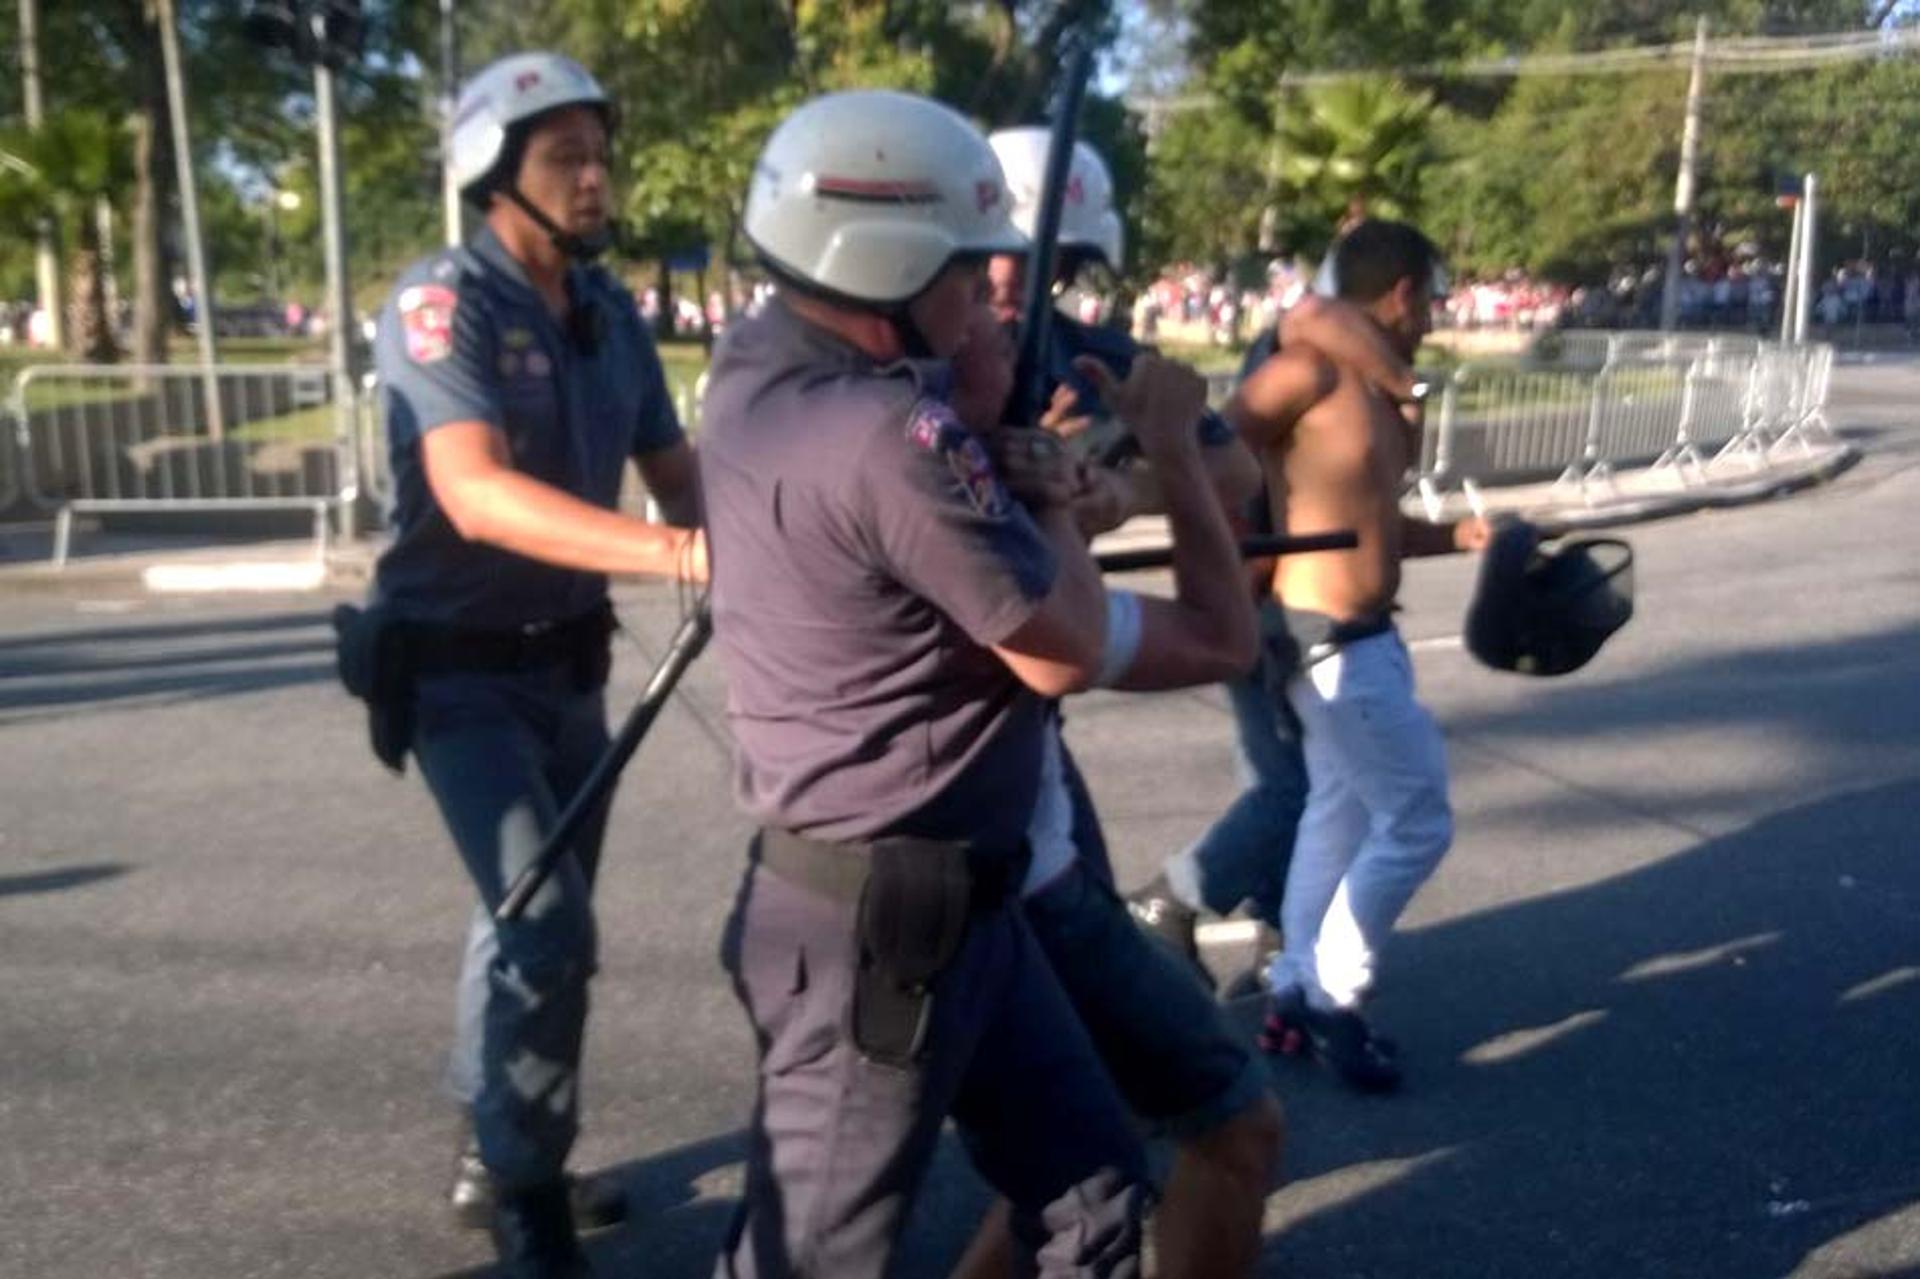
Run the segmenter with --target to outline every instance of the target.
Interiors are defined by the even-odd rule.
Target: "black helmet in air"
[[[1540,529],[1523,521],[1512,521],[1497,528],[1484,554],[1475,594],[1464,627],[1464,644],[1477,659],[1494,669],[1539,676],[1563,675],[1583,667],[1633,614],[1632,549],[1619,539],[1584,539],[1564,542],[1553,548],[1542,544]]]

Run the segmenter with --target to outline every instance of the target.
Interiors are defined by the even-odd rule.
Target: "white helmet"
[[[1062,204],[1058,243],[1060,247],[1092,250],[1116,273],[1121,269],[1124,243],[1122,225],[1114,207],[1112,179],[1106,163],[1092,146],[1082,140],[1076,143]],[[1042,127],[1019,127],[992,133],[990,142],[1003,167],[1014,202],[1013,222],[1030,238],[1035,234],[1051,132]]]
[[[561,107],[583,105],[598,107],[604,116],[610,112],[610,102],[595,78],[571,58],[549,52],[530,52],[507,56],[488,65],[464,86],[459,97],[451,130],[448,163],[459,191],[469,198],[482,194],[498,176],[495,172],[506,152],[509,133],[514,126]]]
[[[774,271],[825,293],[862,304],[893,306],[917,296],[957,255],[1026,252],[1027,242],[1009,219],[1009,199],[1000,166],[984,136],[960,114],[931,99],[893,91],[855,91],[826,95],[800,106],[772,133],[755,166],[744,216],[744,234]]]

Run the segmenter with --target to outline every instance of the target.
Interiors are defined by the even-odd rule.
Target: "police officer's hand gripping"
[[[474,1142],[461,1158],[454,1204],[472,1224],[490,1221],[510,1273],[541,1277],[585,1273],[562,1169],[576,1132],[580,1051],[595,950],[589,896],[606,814],[600,812],[521,920],[495,927],[489,914],[608,742],[602,697],[612,625],[605,574],[705,574],[694,459],[674,412],[660,364],[631,295],[592,260],[608,243],[608,101],[597,82],[571,59],[539,53],[511,56],[481,71],[460,95],[448,161],[465,196],[485,217],[473,239],[410,267],[381,315],[376,352],[392,452],[394,541],[379,563],[369,609],[343,622],[342,672],[371,705],[376,751],[395,768],[411,753],[430,786],[479,898],[467,940],[449,1085],[470,1112]],[[649,523],[617,509],[623,470],[632,459],[672,527]],[[571,1206],[610,1216],[618,1204],[586,1204],[582,1184]]]

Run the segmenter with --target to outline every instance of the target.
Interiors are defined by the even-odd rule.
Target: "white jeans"
[[[1274,990],[1301,988],[1316,1007],[1353,1008],[1373,986],[1377,953],[1403,910],[1446,852],[1453,836],[1443,740],[1432,716],[1415,700],[1410,659],[1397,633],[1390,631],[1351,643],[1293,678],[1287,692],[1301,723],[1310,787],[1287,879],[1282,914],[1284,949],[1269,974]]]

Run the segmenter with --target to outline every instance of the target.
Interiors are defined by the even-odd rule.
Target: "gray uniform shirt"
[[[480,421],[504,432],[515,469],[602,507],[615,508],[627,458],[676,445],[683,437],[655,350],[630,294],[600,267],[573,267],[569,274],[573,332],[563,332],[517,262],[485,227],[466,246],[441,251],[405,271],[378,322],[375,356],[385,403],[393,481],[393,542],[377,566],[375,596],[410,618],[501,630],[578,616],[606,599],[605,576],[563,569],[464,539],[438,506],[421,461],[421,442],[429,432],[452,422]]]
[[[714,568],[712,602],[718,649],[726,669],[741,803],[760,823],[834,841],[909,833],[1009,848],[1023,836],[1033,803],[1047,710],[990,650],[1030,618],[1051,588],[1057,565],[1041,531],[1002,486],[980,442],[943,401],[944,365],[906,362],[882,366],[831,333],[809,324],[777,299],[759,316],[731,328],[716,353],[701,421],[702,477]]]

